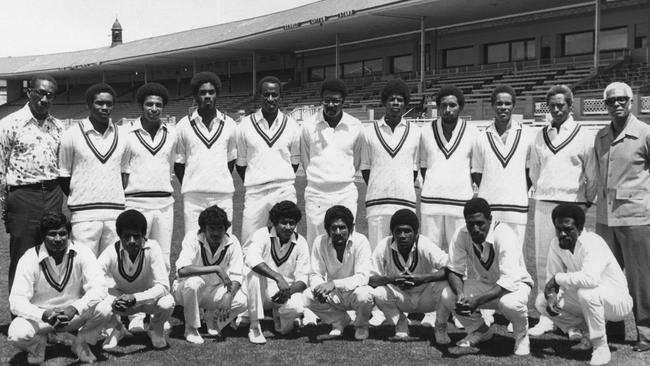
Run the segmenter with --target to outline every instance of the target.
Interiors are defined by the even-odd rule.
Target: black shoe
[[[644,352],[650,350],[650,342],[639,340],[633,347],[633,351],[638,352]]]
[[[625,330],[625,325],[624,321],[614,322],[610,321],[606,323],[606,329],[607,339],[611,341],[624,341],[626,333]]]

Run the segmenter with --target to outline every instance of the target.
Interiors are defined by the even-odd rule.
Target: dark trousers
[[[61,212],[63,203],[63,194],[59,186],[57,186],[49,190],[38,189],[20,188],[12,190],[8,193],[6,204],[6,216],[5,223],[7,231],[10,236],[10,258],[8,288],[10,292],[12,286],[18,262],[20,258],[27,250],[40,243],[42,240],[40,233],[40,220],[44,213],[49,212]]]
[[[628,226],[611,227],[606,225],[596,224],[596,232],[605,239],[621,267],[624,269],[630,293],[633,299],[633,308],[638,336],[638,340],[650,341],[650,225]]]

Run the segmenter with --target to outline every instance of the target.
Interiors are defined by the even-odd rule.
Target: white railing
[[[288,112],[288,115],[295,120],[300,122],[312,116],[318,112],[320,108],[321,107],[315,106],[303,106],[295,109],[290,112]]]
[[[534,116],[539,117],[547,115],[550,111],[546,102],[535,102],[534,105]]]
[[[583,115],[607,115],[607,110],[603,99],[583,99]]]
[[[640,106],[639,104],[640,112],[643,113],[650,113],[650,96],[645,96],[640,98]]]

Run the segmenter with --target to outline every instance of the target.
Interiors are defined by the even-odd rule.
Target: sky
[[[117,15],[123,29],[123,43],[140,39],[239,20],[276,12],[311,3],[316,0],[272,0],[266,1],[242,0],[89,0],[2,0],[0,8],[0,57],[36,55],[74,51],[108,46],[111,42],[110,29]]]

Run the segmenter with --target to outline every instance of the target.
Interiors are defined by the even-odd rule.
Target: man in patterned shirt
[[[27,90],[28,102],[22,109],[7,116],[0,121],[0,185],[0,196],[6,200],[2,206],[6,229],[10,236],[9,288],[11,288],[18,261],[24,252],[39,243],[39,222],[43,212],[60,212],[63,204],[63,195],[57,182],[58,172],[58,151],[64,127],[60,121],[49,114],[49,110],[55,98],[57,90],[57,82],[50,75],[39,75],[33,77]]]

